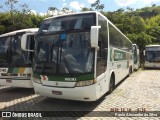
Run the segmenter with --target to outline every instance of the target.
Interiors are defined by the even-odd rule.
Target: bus
[[[31,64],[32,66],[33,53],[27,51],[23,51],[21,48],[21,39],[23,35],[28,35],[27,40],[28,38],[28,43],[26,44],[26,48],[30,49],[34,47],[34,34],[36,34],[38,30],[38,28],[31,28],[29,29],[24,29],[11,32],[0,35],[0,85],[3,86],[23,87],[26,88],[33,88],[33,85],[31,79],[32,73],[33,75],[32,68]]]
[[[147,45],[145,48],[145,49],[144,53],[145,59],[144,67],[147,68],[160,68],[160,45]]]
[[[134,62],[134,70],[138,70],[140,66],[140,56],[139,47],[135,44],[133,44],[133,48]]]
[[[35,92],[40,95],[54,98],[75,100],[82,101],[95,101],[102,97],[106,92],[112,92],[117,84],[118,83],[127,76],[131,74],[133,70],[133,59],[132,42],[114,25],[108,20],[105,16],[98,12],[91,11],[89,12],[74,13],[70,14],[57,16],[44,19],[39,29],[35,39],[35,44],[33,64],[33,84]],[[26,49],[24,44],[23,44],[21,49]],[[26,42],[26,39],[23,39],[23,43],[27,43]]]

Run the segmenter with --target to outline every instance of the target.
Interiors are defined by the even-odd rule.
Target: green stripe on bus
[[[20,68],[14,68],[13,71],[13,73],[18,73],[19,69]]]
[[[19,68],[9,68],[8,71],[8,73],[18,73]]]
[[[94,78],[94,74],[92,73],[88,73],[90,74],[79,75],[75,76],[77,75],[73,76],[67,76],[69,75],[63,76],[65,75],[61,76],[63,75],[59,76],[49,76],[45,75],[43,75],[48,77],[48,81],[63,81],[68,82],[64,80],[66,79],[64,78],[76,78],[77,81],[82,81],[89,80],[93,80]],[[40,79],[41,79],[40,75],[42,74],[37,73],[33,73],[33,77]]]
[[[125,52],[118,50],[114,50],[114,61],[125,60],[126,60],[126,52]]]
[[[13,69],[14,68],[9,68],[8,71],[8,73],[12,73]]]

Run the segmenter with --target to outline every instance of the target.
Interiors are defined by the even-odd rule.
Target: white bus
[[[77,100],[82,101],[95,101],[102,97],[107,91],[112,92],[117,84],[128,75],[132,73],[133,67],[133,59],[132,44],[130,40],[118,29],[103,15],[98,12],[91,11],[93,12],[86,12],[64,15],[53,17],[48,18],[43,21],[41,25],[35,40],[34,58],[33,69],[33,83],[35,92],[40,95],[45,96],[56,98],[65,99]],[[23,44],[21,48],[26,49],[24,44]],[[25,41],[27,39],[22,39]]]
[[[131,45],[133,46],[133,50],[134,58],[134,70],[138,70],[140,66],[140,56],[139,47],[135,44]]]
[[[24,52],[21,48],[21,39],[22,35],[26,34],[28,35],[27,40],[28,38],[28,44],[27,42],[26,47],[30,49],[34,47],[34,35],[38,30],[38,28],[30,28],[32,29],[27,29],[19,30],[15,31],[0,35],[0,85],[9,86],[20,87],[29,88],[33,88],[33,85],[31,80],[32,72],[32,66],[33,53],[25,51]]]
[[[147,45],[145,48],[145,52],[144,53],[145,57],[145,61],[144,66],[146,68],[160,68],[160,45]]]

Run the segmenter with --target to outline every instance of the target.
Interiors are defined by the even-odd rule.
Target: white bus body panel
[[[33,82],[35,93],[39,94],[40,95],[50,97],[64,99],[76,100],[85,101],[96,101],[97,99],[96,92],[96,88],[97,84],[92,85],[83,87],[67,88],[62,88],[54,87],[44,86],[40,84]],[[62,92],[62,95],[56,95],[51,93],[54,91]]]
[[[140,65],[139,61],[137,64],[134,64],[134,70],[138,70],[140,66]]]
[[[110,75],[107,73],[109,73],[106,69],[106,72],[97,77],[97,83],[96,83],[92,85],[80,87],[63,88],[61,87],[44,86],[41,84],[33,82],[33,84],[35,92],[36,93],[40,95],[54,98],[67,99],[71,100],[86,101],[95,101],[102,97],[109,89],[109,85]],[[62,92],[62,95],[58,95],[52,94],[52,91],[58,91]],[[87,98],[89,99],[86,99]]]
[[[27,68],[22,68],[24,70],[20,70],[21,68],[18,68],[18,70],[16,74],[18,75],[16,76],[11,76],[7,74],[11,74],[13,73],[14,75],[14,72],[10,73],[8,72],[9,68],[0,68],[0,85],[5,86],[21,87],[26,88],[33,88],[33,84],[31,80],[32,72],[32,68],[30,67],[25,67]],[[3,76],[2,74],[4,74],[4,73],[8,75]],[[28,76],[27,78],[27,74],[30,74],[31,76]],[[15,69],[17,69],[16,67]],[[4,71],[6,72],[3,72]]]
[[[12,83],[9,83],[5,81],[8,79],[0,79],[0,85],[5,86],[9,86],[18,87],[29,88],[33,88],[33,85],[31,80],[30,79],[28,80],[16,80],[12,79]]]

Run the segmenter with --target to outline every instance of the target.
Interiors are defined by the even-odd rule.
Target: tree
[[[55,15],[57,15],[59,11],[58,8],[54,7],[49,7],[48,10],[48,14]],[[51,12],[51,13],[50,14],[50,12]]]
[[[18,3],[18,0],[8,0],[4,3],[7,5],[9,5],[10,11],[11,12],[12,12],[16,9],[13,8],[15,8],[14,5],[14,4]]]
[[[148,34],[154,37],[155,38],[154,43],[160,43],[160,15],[159,15],[146,19],[147,30],[147,34]]]
[[[8,0],[4,3],[8,6],[9,6],[10,10],[8,11],[10,11],[11,19],[12,23],[11,30],[15,30],[14,26],[13,26],[15,22],[14,14],[13,16],[14,12],[16,12],[17,11],[14,6],[14,4],[17,4],[18,2],[18,0]]]
[[[80,10],[83,11],[93,11],[93,9],[92,8],[88,8],[84,7]]]
[[[126,9],[131,12],[132,11],[135,9],[128,7]]]
[[[91,5],[91,7],[93,7],[98,11],[102,11],[104,8],[104,4],[100,4],[100,0],[96,0],[94,4],[93,2]]]
[[[142,33],[134,34],[136,33],[130,34],[127,35],[130,40],[134,43],[138,45],[140,49],[140,51],[143,51],[146,45],[151,44],[154,38],[152,36],[148,35],[144,32],[140,32]]]
[[[152,7],[156,7],[156,4],[152,4]]]
[[[120,12],[120,13],[124,12],[124,9],[122,8],[119,9],[115,12]]]
[[[30,10],[28,5],[24,3],[24,4],[21,5],[22,11],[23,14],[27,14],[31,13],[31,8]]]
[[[66,7],[63,7],[65,8],[61,8],[63,9],[59,11],[63,12],[61,13],[64,14],[73,13],[73,11]]]

